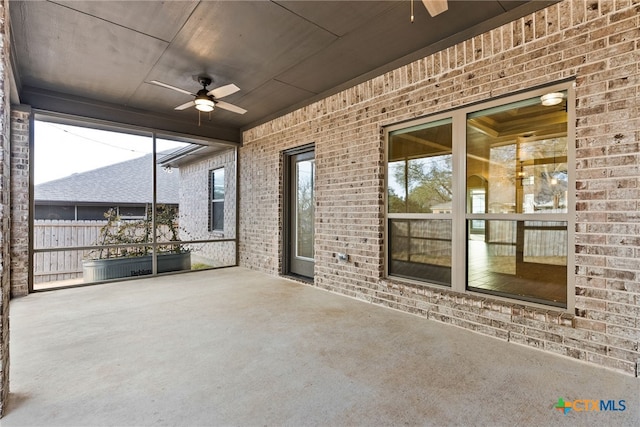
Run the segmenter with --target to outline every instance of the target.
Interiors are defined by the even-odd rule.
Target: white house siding
[[[235,149],[229,149],[220,154],[194,160],[179,166],[180,177],[180,236],[182,240],[231,239],[235,238],[236,232],[236,218],[235,214],[236,202],[235,177],[236,172],[235,159]],[[209,186],[210,172],[222,166],[225,170],[224,232],[209,231]],[[228,266],[236,264],[236,248],[234,242],[220,242],[196,245],[192,257],[192,263],[202,262],[215,266]]]
[[[638,376],[640,327],[640,216],[638,208],[640,197],[640,110],[640,5],[630,0],[567,0],[488,32],[244,132],[240,155],[239,265],[277,275],[281,272],[283,214],[282,151],[315,142],[317,175],[316,188],[316,253],[315,286],[473,330],[487,335],[593,363]],[[422,285],[418,286],[384,279],[384,143],[381,131],[384,126],[553,82],[575,77],[576,89],[576,181],[575,313],[536,308]],[[349,252],[350,263],[338,262],[336,252]]]

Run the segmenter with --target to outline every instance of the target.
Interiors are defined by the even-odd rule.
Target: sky
[[[71,175],[129,160],[151,153],[152,149],[152,138],[148,137],[76,127],[41,121],[36,121],[34,128],[34,181],[36,185]],[[187,144],[163,140],[157,140],[158,151],[185,146]]]

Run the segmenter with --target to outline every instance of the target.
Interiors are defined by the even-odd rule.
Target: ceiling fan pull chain
[[[414,21],[414,0],[411,0],[411,11],[410,22],[413,23]]]

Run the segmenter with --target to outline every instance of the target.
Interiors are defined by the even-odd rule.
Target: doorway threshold
[[[286,273],[288,274],[283,274],[282,277],[307,284],[313,285],[314,283],[314,278],[301,275],[293,273]]]

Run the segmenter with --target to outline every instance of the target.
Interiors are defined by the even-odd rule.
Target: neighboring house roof
[[[35,201],[47,201],[99,203],[152,203],[152,154],[145,155],[145,156],[81,173],[77,173],[67,177],[43,183],[35,186]],[[179,204],[179,173],[174,168],[173,173],[168,173],[160,167],[157,167],[157,203],[164,203]]]

